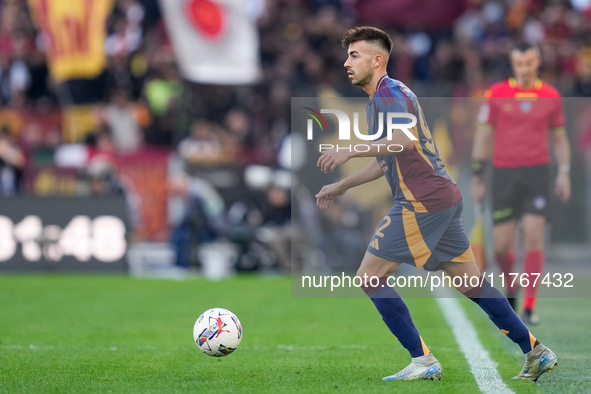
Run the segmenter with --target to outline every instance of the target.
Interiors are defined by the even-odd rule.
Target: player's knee
[[[361,275],[357,275],[355,278],[355,283],[361,284],[361,288],[365,293],[365,294],[371,298],[378,297],[386,297],[384,298],[399,297],[397,293],[392,287],[388,286],[388,276],[381,276],[381,277],[370,275],[365,274]]]
[[[505,299],[501,292],[492,285],[484,276],[479,276],[479,282],[476,286],[472,286],[469,290],[461,293],[468,298],[477,303],[479,303],[482,298],[486,298]]]
[[[469,288],[460,290],[461,293],[466,297],[476,302],[479,299],[480,295],[484,289],[488,286],[488,283],[484,277],[480,276],[478,279],[478,284],[475,285],[477,286],[470,286]]]
[[[355,283],[361,283],[362,287],[370,284],[371,283],[378,281],[382,277],[385,275],[379,275],[379,273],[359,269],[357,272],[354,279]]]
[[[357,271],[355,275],[356,277],[361,279],[365,276],[372,275],[371,273],[367,272],[367,270],[362,267],[360,267]],[[358,278],[357,280],[359,280]]]
[[[364,278],[371,277],[378,277],[389,276],[395,271],[399,264],[383,259],[377,260],[373,257],[366,258],[362,262],[359,268],[356,273],[356,276]]]

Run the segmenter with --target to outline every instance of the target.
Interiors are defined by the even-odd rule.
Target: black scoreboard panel
[[[45,272],[49,271],[68,272],[127,272],[126,255],[128,244],[127,220],[128,216],[125,199],[121,197],[97,198],[61,198],[18,197],[0,199],[0,271],[25,272]]]

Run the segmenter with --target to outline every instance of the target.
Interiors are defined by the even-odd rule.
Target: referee
[[[549,139],[551,139],[558,168],[554,191],[563,202],[568,201],[571,193],[570,170],[570,148],[564,126],[565,121],[561,98],[556,89],[537,78],[541,54],[536,46],[526,43],[520,43],[511,49],[510,56],[514,77],[491,86],[485,93],[486,100],[480,108],[472,155],[473,164],[472,194],[476,203],[481,203],[485,194],[485,185],[482,178],[492,148],[493,183],[492,188],[495,257],[504,275],[507,286],[507,297],[515,310],[518,279],[508,273],[514,273],[515,257],[513,248],[518,220],[522,220],[526,253],[522,271],[527,274],[543,274],[544,262],[543,235],[548,213],[547,207],[550,191],[550,168]],[[521,318],[527,324],[536,324],[538,319],[534,312],[538,287],[531,284],[525,288]]]

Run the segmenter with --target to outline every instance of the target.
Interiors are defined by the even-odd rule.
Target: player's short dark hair
[[[347,31],[341,40],[343,47],[347,48],[351,44],[358,41],[364,41],[375,42],[377,43],[390,54],[392,50],[393,45],[392,41],[386,32],[374,27],[366,26],[358,26],[360,27],[355,27]]]
[[[527,52],[528,50],[532,50],[539,55],[540,53],[539,48],[534,44],[527,42],[516,42],[518,43],[514,44],[512,48],[510,53],[512,53],[516,51],[523,53]]]

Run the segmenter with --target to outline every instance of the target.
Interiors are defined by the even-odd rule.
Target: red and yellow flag
[[[56,0],[28,0],[31,12],[36,25],[45,35],[48,45],[47,51],[50,72],[54,79],[59,82],[75,78],[90,79],[99,75],[104,68],[106,59],[104,49],[104,45],[106,33],[106,21],[111,11],[113,4],[113,0],[78,0],[74,1]]]

